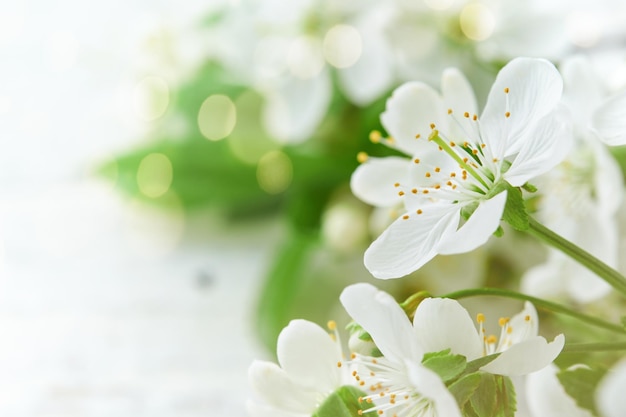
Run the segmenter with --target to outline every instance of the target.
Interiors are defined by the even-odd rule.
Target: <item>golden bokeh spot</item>
[[[151,198],[160,197],[168,191],[171,185],[173,177],[173,170],[172,165],[168,157],[160,153],[151,153],[143,158],[139,165],[136,176],[137,184],[140,192],[144,195]]]
[[[463,33],[467,38],[476,41],[483,41],[490,37],[494,32],[496,21],[493,12],[485,5],[477,3],[471,3],[464,7],[460,15],[460,26]]]
[[[199,110],[197,120],[199,129],[203,136],[210,140],[215,141],[222,139],[231,134],[236,124],[237,118],[237,111],[235,105],[230,98],[224,95],[216,94],[208,97],[202,104]]]
[[[290,159],[283,151],[270,151],[261,157],[257,166],[257,180],[260,188],[269,194],[277,194],[286,190],[291,183],[293,175],[293,167]]]

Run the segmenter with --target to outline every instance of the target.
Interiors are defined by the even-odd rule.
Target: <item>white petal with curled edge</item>
[[[409,176],[410,162],[407,158],[391,156],[390,157],[378,158],[371,157],[357,168],[352,175],[350,183],[351,189],[355,196],[367,203],[379,207],[392,207],[400,203],[402,199],[398,194],[398,189],[393,185],[396,183],[404,183]]]
[[[433,123],[439,125],[444,122],[445,109],[440,94],[426,84],[417,82],[410,82],[402,85],[393,92],[392,97],[387,100],[386,110],[381,115],[381,123],[389,134],[394,138],[396,147],[409,155],[413,155],[418,151],[424,148],[431,131],[430,124]],[[415,140],[418,133],[421,139]]]
[[[348,313],[364,330],[368,332],[383,355],[388,359],[397,363],[402,363],[406,359],[412,359],[419,362],[422,357],[422,352],[412,335],[412,326],[406,314],[393,297],[369,284],[359,283],[346,287],[339,298]]]
[[[451,348],[451,353],[465,356],[468,361],[478,358],[482,355],[483,347],[482,341],[467,310],[454,300],[442,298],[427,298],[421,302],[415,312],[413,325],[416,337],[425,352],[438,352]]]
[[[527,301],[526,301],[522,311],[511,318],[508,324],[511,329],[511,333],[509,335],[510,342],[514,345],[523,341],[537,336],[538,332],[538,316],[535,308],[533,304]]]
[[[504,178],[513,186],[520,186],[529,180],[552,169],[564,159],[571,148],[572,144],[571,126],[566,121],[565,114],[558,110],[540,120],[522,145],[509,170],[504,174]]]
[[[319,392],[328,392],[333,390],[341,384],[341,374],[337,364],[341,357],[339,348],[326,331],[314,323],[304,320],[293,320],[280,333],[277,343],[277,356],[282,369],[293,379],[303,386]]]
[[[481,118],[481,125],[486,143],[490,148],[494,156],[500,160],[519,151],[535,123],[553,110],[561,98],[563,86],[562,78],[556,68],[548,60],[529,58],[516,58],[508,63],[499,73],[490,91],[484,111]],[[505,116],[506,111],[510,112],[510,117]],[[505,93],[507,87],[509,92]]]
[[[624,387],[626,387],[626,360],[622,360],[608,372],[604,379],[599,384],[596,394],[596,401],[598,409],[601,411],[603,417],[623,417],[626,409],[626,395],[624,395]]]
[[[481,202],[469,219],[455,233],[450,235],[446,240],[442,240],[438,247],[438,252],[443,255],[469,252],[486,243],[491,236],[498,228],[505,207],[507,192],[505,191],[488,200]]]
[[[435,256],[440,240],[445,239],[456,230],[460,217],[460,208],[458,204],[429,204],[424,207],[419,215],[414,211],[405,215],[409,218],[400,217],[385,230],[370,246],[365,253],[364,262],[367,269],[377,278],[385,279],[402,277],[418,269]]]
[[[614,146],[626,144],[626,92],[611,97],[600,105],[593,114],[592,119],[592,126],[598,133],[602,141],[608,145]]]
[[[499,355],[494,361],[493,361],[480,369],[486,372],[508,376],[519,376],[540,370],[552,362],[559,354],[563,348],[564,344],[564,337],[562,334],[555,337],[553,341],[548,343],[545,338],[538,336],[533,337],[513,346]]]
[[[419,363],[409,361],[405,363],[408,373],[409,380],[417,392],[427,398],[434,409],[433,416],[450,417],[461,417],[461,413],[455,399],[438,375],[434,372],[428,369]]]
[[[331,98],[332,86],[328,72],[325,68],[319,75],[308,79],[299,79],[294,76],[283,78],[278,84],[266,89],[266,102],[263,113],[263,121],[268,132],[278,141],[282,143],[300,143],[311,137],[326,113]]]
[[[249,381],[253,391],[260,400],[269,406],[277,409],[297,413],[304,413],[309,412],[315,409],[318,395],[318,393],[304,389],[292,380],[283,369],[273,363],[256,360],[250,366],[248,372]]]

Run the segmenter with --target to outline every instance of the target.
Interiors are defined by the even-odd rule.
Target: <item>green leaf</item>
[[[597,385],[606,373],[606,369],[599,367],[590,369],[582,368],[571,368],[558,372],[557,376],[563,387],[569,396],[574,399],[578,406],[591,411],[594,415],[598,415],[595,405],[594,397]]]
[[[460,408],[463,409],[465,405],[469,400],[473,393],[475,392],[479,385],[481,380],[481,374],[477,372],[470,374],[466,375],[451,384],[448,388],[455,398]]]
[[[501,353],[497,353],[495,354],[489,355],[478,358],[472,361],[468,362],[464,374],[468,374],[473,373],[477,371],[484,366],[488,364],[497,358]]]
[[[365,402],[366,401],[359,402],[359,398],[366,395],[363,392],[352,386],[342,386],[330,395],[312,416],[313,417],[353,417],[358,416],[359,410],[366,411],[371,405]]]
[[[522,231],[529,229],[529,217],[524,202],[520,187],[513,187],[507,184],[506,188],[507,192],[507,199],[503,216],[503,220],[510,224],[514,229]]]
[[[257,331],[261,339],[271,352],[275,352],[278,335],[291,318],[291,313],[294,298],[297,296],[301,280],[309,258],[317,242],[315,237],[304,234],[294,234],[280,249],[271,268],[267,274],[265,283],[259,297],[256,318]]]
[[[479,417],[514,417],[516,409],[516,400],[514,387],[509,377],[485,373],[476,373],[481,376],[477,387],[473,392],[465,405],[466,410],[470,405],[472,413],[467,414]]]
[[[522,187],[524,190],[530,192],[530,193],[534,193],[538,191],[537,187],[527,182],[528,183],[523,184]]]
[[[438,374],[445,383],[460,375],[465,370],[467,363],[466,359],[463,355],[451,354],[449,349],[443,351],[430,353],[425,354],[422,360],[422,364]]]
[[[626,329],[626,316],[622,316],[621,319],[621,323],[624,328],[625,331]]]

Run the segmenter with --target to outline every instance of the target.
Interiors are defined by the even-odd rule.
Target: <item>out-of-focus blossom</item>
[[[349,100],[358,105],[367,105],[388,90],[394,80],[391,49],[383,33],[390,15],[389,4],[370,2],[365,3],[352,1],[335,3],[318,0],[301,0],[287,3],[275,0],[268,0],[243,4],[233,12],[240,24],[243,52],[239,54],[239,73],[247,73],[251,84],[265,95],[266,103],[263,116],[266,128],[280,142],[300,142],[310,137],[326,114],[333,94],[333,71],[336,76],[341,90]]]
[[[626,360],[623,360],[611,369],[600,383],[597,389],[596,398],[596,405],[602,417],[622,417],[626,408],[626,397],[624,394],[624,387],[626,387]]]
[[[538,317],[534,307],[530,302],[525,304],[524,310],[511,318],[500,318],[501,334],[499,338],[494,335],[486,335],[483,329],[484,315],[479,314],[477,319],[479,326],[478,331],[467,311],[455,300],[439,298],[427,298],[421,302],[415,312],[412,325],[404,311],[390,295],[369,284],[362,283],[347,287],[341,295],[341,301],[351,317],[369,333],[384,357],[382,363],[400,373],[407,361],[419,363],[425,353],[443,351],[449,349],[454,354],[464,355],[468,361],[499,352],[498,357],[480,369],[485,372],[508,376],[524,375],[542,369],[553,361],[561,351],[564,345],[564,335],[559,335],[551,342],[538,335]]]
[[[565,391],[557,377],[558,368],[554,365],[549,365],[543,369],[526,376],[525,383],[525,400],[531,417],[593,417],[590,412],[577,406],[576,402]]]
[[[511,0],[482,0],[478,1],[456,0],[426,0],[422,1],[396,0],[393,18],[388,31],[398,60],[397,64],[400,75],[404,80],[419,79],[435,83],[434,77],[447,67],[453,65],[465,69],[479,70],[480,62],[507,61],[519,56],[532,56],[553,59],[562,56],[568,45],[562,11],[555,13],[539,9],[532,1],[522,2]]]
[[[561,161],[568,149],[569,133],[555,109],[561,97],[562,81],[557,69],[547,61],[539,59],[519,58],[510,62],[498,74],[481,117],[476,115],[476,102],[471,86],[459,71],[452,69],[443,72],[441,95],[425,84],[412,82],[399,87],[388,101],[381,120],[391,137],[383,142],[413,157],[409,160],[401,157],[369,158],[352,175],[351,186],[355,195],[370,204],[381,207],[393,207],[404,203],[404,212],[365,252],[365,266],[378,278],[400,277],[418,269],[438,254],[451,254],[468,252],[485,243],[499,225],[506,199],[505,185],[520,186],[532,178],[549,170]]]
[[[280,366],[270,362],[255,360],[249,368],[249,380],[258,400],[249,402],[248,407],[250,414],[255,417],[292,417],[311,416],[324,401],[327,396],[349,381],[347,368],[342,363],[341,346],[326,331],[314,323],[304,320],[294,320],[278,335],[277,354]]]
[[[616,267],[618,260],[618,229],[616,215],[622,201],[624,185],[620,168],[603,143],[611,141],[596,124],[598,111],[609,108],[621,100],[620,95],[607,100],[599,82],[587,61],[582,56],[566,60],[561,69],[565,84],[563,101],[570,111],[574,135],[574,146],[562,164],[537,179],[536,184],[540,191],[537,216],[545,225],[611,266]],[[567,296],[580,302],[589,302],[610,293],[611,287],[588,270],[560,252],[551,249],[546,263],[534,267],[525,274],[522,283],[523,291],[540,296]],[[609,112],[626,112],[626,100],[620,109],[615,108]],[[626,119],[625,113],[619,122]],[[622,134],[626,135],[626,127]]]

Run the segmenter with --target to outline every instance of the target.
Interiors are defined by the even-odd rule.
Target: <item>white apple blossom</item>
[[[277,355],[280,366],[270,362],[255,360],[249,368],[249,380],[254,393],[257,397],[255,401],[249,401],[248,407],[251,417],[303,417],[312,415],[329,395],[342,386],[350,382],[347,369],[343,362],[341,348],[336,337],[332,338],[326,331],[314,323],[304,320],[293,320],[280,333],[277,344]]]
[[[365,252],[365,265],[377,278],[396,278],[417,270],[436,255],[468,252],[485,243],[499,225],[507,197],[506,192],[500,192],[506,183],[516,187],[556,166],[567,153],[570,136],[557,107],[562,91],[562,79],[555,67],[545,59],[517,58],[505,66],[496,77],[481,117],[476,114],[476,101],[471,87],[463,75],[456,69],[446,70],[442,77],[442,95],[424,83],[410,82],[399,87],[388,101],[386,110],[380,118],[390,137],[384,140],[375,131],[371,137],[410,155],[411,159],[399,157],[369,158],[353,173],[351,187],[356,196],[368,203],[380,207],[393,207],[400,203],[404,204],[404,212]]]
[[[511,318],[499,318],[501,330],[500,336],[487,335],[483,327],[486,317],[482,314],[477,315],[478,331],[467,311],[457,301],[443,298],[427,298],[421,302],[415,312],[412,324],[404,311],[390,295],[369,284],[361,283],[348,286],[339,298],[350,316],[369,333],[384,357],[383,362],[391,372],[403,373],[405,361],[420,363],[425,353],[442,351],[450,349],[451,353],[463,355],[469,361],[488,355],[500,353],[495,359],[480,369],[497,375],[513,376],[523,375],[542,369],[553,361],[561,351],[564,345],[564,335],[558,335],[551,343],[538,334],[538,316],[532,303],[526,302],[523,310]]]
[[[570,111],[574,135],[574,146],[562,163],[536,180],[534,184],[540,187],[537,216],[542,223],[612,267],[616,267],[618,262],[619,236],[617,213],[623,198],[624,188],[621,170],[602,142],[616,141],[617,131],[600,123],[600,129],[596,124],[598,111],[602,112],[619,101],[619,97],[606,100],[604,92],[588,61],[581,57],[573,57],[564,62],[561,69],[564,80],[563,101]],[[590,302],[608,294],[611,290],[610,286],[587,269],[558,251],[550,249],[547,262],[534,267],[525,274],[522,281],[522,291],[544,297],[566,296],[579,302]],[[626,117],[626,100],[619,108],[615,108],[608,113],[624,112],[616,124]],[[612,131],[613,135],[602,135],[602,131]],[[626,136],[626,127],[622,133]]]
[[[525,398],[530,416],[535,417],[593,417],[590,411],[580,408],[576,403],[574,399],[567,394],[557,377],[558,368],[551,364],[543,369],[526,376],[525,385]]]

